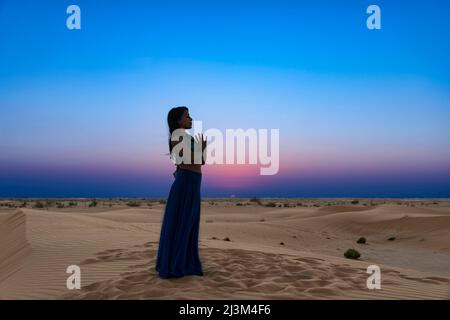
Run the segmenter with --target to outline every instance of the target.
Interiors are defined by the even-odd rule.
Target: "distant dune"
[[[450,207],[447,203],[404,205],[406,200],[384,203],[331,203],[321,200],[278,200],[259,202],[242,199],[221,201],[210,199],[202,203],[200,235],[200,254],[205,273],[203,277],[193,276],[168,280],[160,279],[154,269],[164,204],[159,202],[132,204],[104,202],[95,207],[88,207],[89,201],[66,208],[49,207],[42,209],[28,207],[0,211],[0,299],[7,299],[200,299],[450,299]],[[81,290],[69,290],[66,286],[68,265],[78,265],[81,269]],[[366,285],[368,265],[378,265],[381,270],[381,290],[369,290]],[[344,252],[350,248],[358,250],[362,256],[357,260],[345,259]],[[359,237],[366,237],[366,244],[355,243]]]

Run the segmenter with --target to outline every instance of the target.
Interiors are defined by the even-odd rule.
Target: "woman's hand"
[[[202,147],[202,151],[204,151],[207,145],[207,137],[202,134],[199,133],[195,138],[195,142],[199,144],[201,143]]]

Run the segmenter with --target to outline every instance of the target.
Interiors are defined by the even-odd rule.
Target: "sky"
[[[252,0],[202,1],[114,1],[98,0],[46,1],[0,0],[0,197],[166,197],[173,181],[173,165],[167,155],[167,113],[172,106],[186,105],[193,119],[203,121],[203,129],[280,129],[280,166],[277,175],[260,176],[259,165],[208,165],[203,167],[202,197],[450,197],[450,26],[448,1],[353,0],[281,1]],[[66,26],[67,6],[77,4],[81,10],[81,30],[69,30]],[[381,30],[370,30],[366,27],[367,7],[372,4],[381,7]]]

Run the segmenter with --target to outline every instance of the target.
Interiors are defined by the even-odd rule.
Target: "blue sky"
[[[3,46],[1,56],[1,75],[3,81],[21,76],[61,74],[71,72],[97,72],[127,69],[143,61],[157,62],[181,59],[232,64],[295,69],[313,73],[355,75],[415,75],[424,76],[449,84],[449,46],[448,35],[449,23],[446,15],[450,5],[444,1],[377,1],[382,11],[382,29],[374,32],[365,27],[366,14],[365,9],[373,2],[360,0],[338,1],[106,1],[14,1],[2,0],[0,10],[1,35]],[[70,32],[66,27],[66,9],[69,4],[79,4],[82,14],[82,30]]]
[[[450,196],[450,90],[450,22],[447,18],[450,3],[442,1],[189,1],[21,1],[0,0],[0,192],[0,196],[165,196],[170,186],[171,163],[166,159],[166,115],[171,106],[188,105],[195,120],[203,120],[207,128],[280,128],[282,168],[277,176],[261,178],[251,171],[244,177],[227,173],[232,181],[223,182],[224,176],[212,167],[205,170],[203,193],[207,196],[252,195],[242,178],[252,185],[253,195],[302,196]],[[366,7],[373,3],[381,7],[382,29],[373,31],[366,29]],[[81,7],[81,30],[67,30],[66,9],[72,3]]]

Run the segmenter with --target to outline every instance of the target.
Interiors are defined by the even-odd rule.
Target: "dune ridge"
[[[6,210],[4,209],[0,211],[0,283],[15,273],[22,267],[26,257],[31,252],[31,248],[27,240],[26,231],[26,215],[20,210]]]

